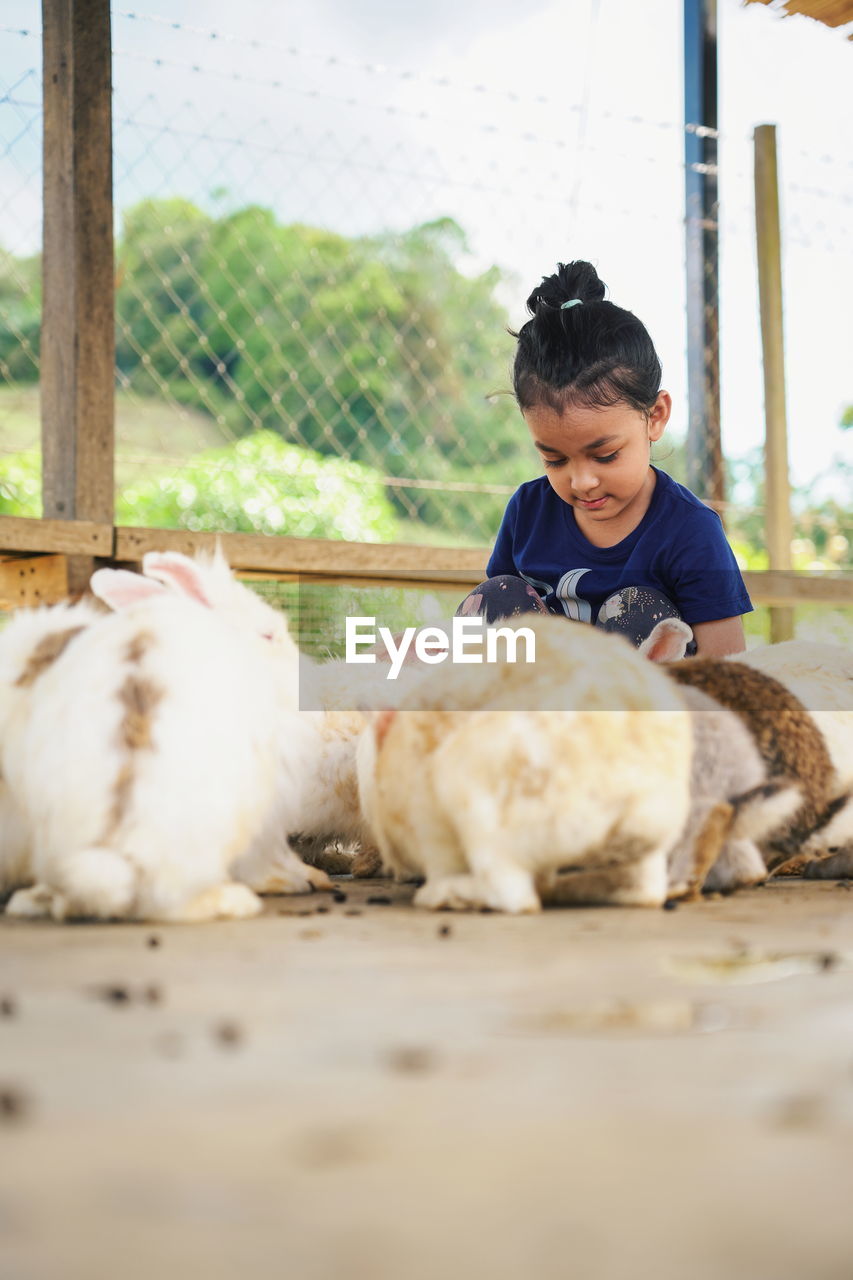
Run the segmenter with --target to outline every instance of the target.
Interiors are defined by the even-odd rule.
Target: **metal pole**
[[[684,0],[685,231],[686,257],[688,396],[687,465],[689,485],[701,498],[720,508],[726,499],[720,433],[718,241],[717,142],[717,69],[716,0]]]

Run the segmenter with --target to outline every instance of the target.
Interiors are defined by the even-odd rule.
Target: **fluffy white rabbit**
[[[384,680],[384,669],[332,660],[320,663],[303,654],[298,656],[301,702],[312,709],[296,710],[296,693],[292,707],[282,708],[280,723],[283,787],[278,808],[271,814],[269,826],[234,870],[238,877],[256,885],[254,866],[266,863],[265,850],[284,832],[310,841],[339,840],[348,844],[353,854],[349,869],[366,874],[376,873],[375,840],[360,806],[356,765],[356,744],[367,723],[366,713],[358,708],[375,705],[380,688],[382,700],[396,705],[423,677],[424,669],[406,665],[394,681]],[[241,625],[254,626],[260,635],[270,632],[269,609],[249,588],[236,584],[221,553],[217,553],[218,576],[215,585],[204,590],[206,604],[232,611]],[[143,558],[142,572],[185,598],[200,602],[194,576],[195,562],[178,553],[149,553]],[[91,589],[113,608],[122,608],[122,589],[138,590],[138,575],[119,570],[103,570],[93,576]],[[258,601],[255,609],[232,605],[233,586]],[[320,873],[314,878],[315,887],[331,887]],[[299,804],[295,804],[294,775],[300,777]],[[278,891],[271,881],[269,891]]]
[[[384,863],[399,875],[426,877],[414,901],[422,907],[533,912],[559,888],[559,900],[638,905],[659,905],[667,895],[667,857],[688,815],[692,735],[678,693],[665,675],[617,636],[555,618],[525,616],[523,629],[535,634],[536,661],[443,667],[439,678],[421,682],[397,711],[376,712],[359,748],[359,781],[365,814],[376,835]]]
[[[87,600],[76,604],[65,603],[17,611],[0,633],[0,762],[5,740],[14,741],[20,733],[39,680],[81,632],[104,616],[103,611]],[[5,897],[10,891],[32,883],[30,827],[0,766],[0,897]]]
[[[183,920],[249,916],[261,909],[253,889],[233,878],[234,869],[269,823],[284,790],[278,720],[297,705],[296,651],[283,617],[234,580],[220,556],[208,563],[182,559],[177,568],[192,599],[181,598],[132,573],[120,579],[121,610],[82,631],[34,684],[26,714],[2,743],[2,771],[30,829],[34,886],[14,894],[7,909],[11,914]],[[272,881],[283,891],[306,891],[318,874],[300,862],[281,835],[252,864],[252,882],[259,890]],[[292,777],[295,807],[301,779]]]

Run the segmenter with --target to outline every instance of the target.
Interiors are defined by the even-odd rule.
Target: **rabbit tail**
[[[92,917],[100,919],[129,917],[135,904],[138,886],[136,869],[126,857],[110,849],[96,846],[79,851],[61,860],[56,869],[56,887],[58,892],[53,911],[54,918],[77,917]]]

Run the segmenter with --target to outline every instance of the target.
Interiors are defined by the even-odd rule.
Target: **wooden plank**
[[[68,594],[67,558],[62,555],[47,555],[43,556],[0,560],[0,610],[11,610],[19,607],[55,603],[66,598]]]
[[[41,394],[44,515],[49,518],[92,520],[112,524],[114,508],[114,278],[112,178],[110,0],[43,0],[43,73],[44,95],[43,161],[43,305],[41,351]]]
[[[753,603],[767,606],[791,609],[798,605],[816,604],[849,607],[853,606],[853,573],[829,571],[812,573],[808,571],[771,571],[746,571],[743,575],[746,586]]]
[[[296,575],[310,573],[343,577],[385,578],[391,580],[406,578],[414,581],[454,581],[457,574],[460,581],[477,583],[482,580],[489,549],[438,548],[404,544],[369,544],[319,539],[302,539],[264,535],[195,533],[187,531],[117,527],[114,554],[117,560],[139,562],[147,550],[177,550],[192,556],[201,550],[213,551],[217,541],[234,569],[278,572]]]
[[[444,590],[460,593],[460,598],[483,580],[483,574],[467,573],[455,573],[444,576],[435,575],[428,577],[389,577],[309,573],[293,573],[273,571],[256,571],[238,570],[237,575],[240,580],[308,584],[349,587]]]
[[[789,570],[791,566],[792,520],[791,516],[786,413],[780,216],[775,125],[761,125],[754,130],[755,219],[764,380],[765,422],[765,520],[768,557],[771,570]],[[789,607],[773,607],[770,623],[770,640],[776,642],[791,638],[794,633],[794,619]]]
[[[22,517],[0,516],[0,551],[37,552],[59,552],[69,555],[111,557],[113,549],[113,529],[111,524],[79,520],[42,520]]]

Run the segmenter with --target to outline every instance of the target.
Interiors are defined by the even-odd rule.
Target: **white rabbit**
[[[279,717],[296,702],[295,648],[282,617],[236,583],[221,560],[206,564],[190,561],[179,568],[191,577],[194,601],[179,598],[135,574],[120,580],[124,608],[82,632],[39,679],[23,722],[3,743],[2,771],[29,824],[35,885],[14,895],[7,909],[13,914],[171,919],[203,919],[256,914],[261,903],[249,887],[230,878],[234,867],[263,830],[282,794]],[[318,874],[298,861],[282,835],[252,867],[254,884],[277,879],[282,890],[305,891]],[[293,778],[294,797],[301,780]]]
[[[0,633],[0,761],[3,742],[19,734],[39,680],[82,631],[105,616],[102,610],[86,600],[75,604],[66,603],[18,610]],[[0,898],[32,881],[30,828],[19,804],[0,767]]]
[[[383,861],[398,874],[427,877],[414,902],[423,907],[532,912],[555,891],[557,880],[573,883],[573,900],[638,905],[659,905],[667,895],[667,856],[687,818],[692,741],[690,725],[676,690],[660,669],[637,654],[622,638],[552,617],[524,618],[525,628],[535,635],[536,661],[442,668],[440,678],[421,682],[398,711],[376,712],[359,748],[359,781],[365,815],[376,834]],[[557,896],[568,897],[563,883]]]
[[[361,707],[375,704],[380,686],[383,698],[397,701],[422,677],[423,671],[407,665],[396,681],[385,681],[384,672],[336,660],[320,663],[304,655],[297,656],[301,698],[294,691],[292,705],[280,708],[281,784],[280,804],[271,812],[269,823],[251,851],[234,867],[234,874],[262,892],[281,892],[279,881],[257,874],[256,867],[265,867],[270,846],[284,834],[311,839],[341,839],[358,850],[351,862],[354,870],[371,865],[375,841],[360,807],[356,769],[356,743],[367,722]],[[233,613],[237,621],[268,637],[273,626],[283,626],[281,614],[271,621],[268,615],[274,612],[248,588],[234,580],[220,551],[210,570],[216,575],[212,584],[206,578],[203,592],[198,591],[195,562],[178,553],[151,553],[143,558],[143,573],[188,599]],[[122,608],[125,589],[133,595],[139,591],[139,575],[122,570],[101,570],[92,577],[91,589],[113,608]],[[318,873],[312,877],[316,888],[331,887],[322,873],[322,860],[317,858]],[[248,596],[257,604],[245,608],[243,596]],[[316,710],[296,710],[297,701]],[[292,670],[296,679],[296,656]]]

